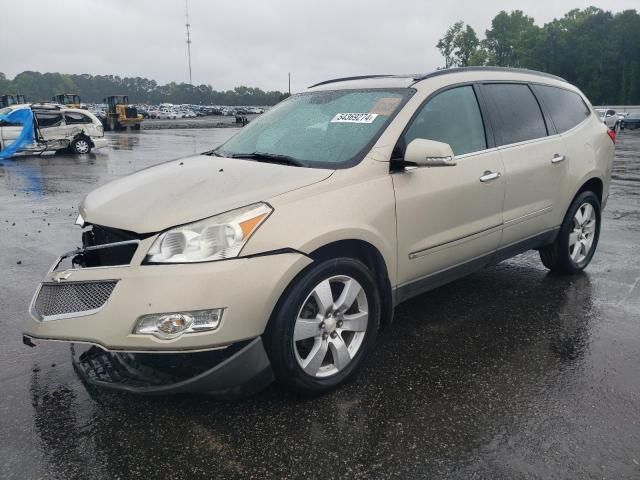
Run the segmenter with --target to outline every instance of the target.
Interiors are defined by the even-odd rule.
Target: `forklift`
[[[0,108],[3,108],[14,105],[25,104],[26,102],[25,96],[21,94],[13,95],[5,95],[0,95]]]
[[[79,95],[75,94],[66,93],[64,94],[60,94],[52,96],[52,102],[72,108],[81,108],[81,100]]]
[[[112,131],[125,130],[130,128],[134,130],[139,130],[144,117],[138,113],[136,107],[129,105],[129,100],[127,95],[112,95],[105,98],[104,101],[107,105],[106,115],[103,121],[105,131]]]

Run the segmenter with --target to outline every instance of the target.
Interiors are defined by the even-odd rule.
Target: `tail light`
[[[616,142],[616,133],[615,131],[611,129],[607,129],[607,133],[610,138],[615,145]]]

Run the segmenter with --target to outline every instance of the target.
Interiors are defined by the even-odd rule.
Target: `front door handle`
[[[499,178],[501,174],[502,173],[498,172],[485,171],[483,175],[479,178],[480,182],[484,182],[483,183],[492,181]]]
[[[565,155],[555,154],[550,162],[554,164],[559,163],[565,160]]]

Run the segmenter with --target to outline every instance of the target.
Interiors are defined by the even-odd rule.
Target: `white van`
[[[87,154],[93,149],[105,147],[108,143],[104,136],[103,126],[98,118],[87,110],[66,107],[53,104],[34,104],[30,107],[33,112],[35,121],[35,142],[21,150],[18,154],[29,154],[56,151],[71,151],[78,154]],[[0,150],[4,149],[6,145],[14,141],[22,131],[22,125],[0,124]],[[24,108],[23,105],[9,107],[0,110],[0,114],[7,114],[17,108]]]

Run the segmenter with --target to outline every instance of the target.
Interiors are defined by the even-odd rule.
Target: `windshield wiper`
[[[235,158],[248,159],[266,163],[274,163],[302,167],[307,166],[302,162],[292,157],[285,155],[262,152],[254,152],[250,153],[238,153],[229,155],[230,158]]]
[[[214,149],[212,150],[203,152],[202,155],[214,156],[219,157],[224,157],[224,155],[223,155],[216,150],[218,149]]]

